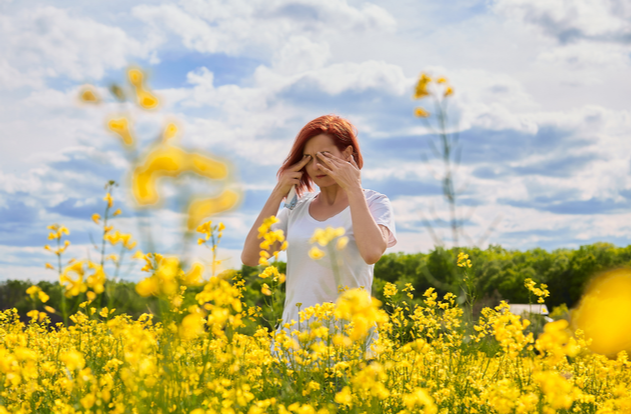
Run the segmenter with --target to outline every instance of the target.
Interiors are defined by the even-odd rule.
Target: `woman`
[[[287,257],[286,296],[283,314],[283,324],[299,320],[298,310],[307,308],[316,304],[336,301],[339,287],[357,288],[363,286],[370,294],[373,278],[373,268],[386,249],[396,244],[395,227],[391,204],[387,197],[372,190],[362,189],[360,172],[363,162],[354,127],[347,121],[335,115],[325,115],[310,122],[299,132],[289,155],[277,174],[278,181],[246,239],[241,258],[243,263],[250,266],[257,266],[259,257],[258,229],[265,218],[275,215],[280,221],[274,224],[273,229],[282,229],[288,242]],[[327,227],[343,228],[349,241],[346,247],[338,253],[341,259],[334,265],[327,257],[315,261],[307,254],[313,245],[309,241],[317,228]],[[300,198],[293,209],[283,207],[277,212],[279,205],[294,185]],[[312,184],[316,184],[321,192],[304,192],[312,190]]]

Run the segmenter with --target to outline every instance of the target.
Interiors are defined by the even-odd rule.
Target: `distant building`
[[[509,311],[515,315],[524,316],[528,316],[530,314],[548,315],[549,313],[547,306],[544,304],[509,304]],[[548,322],[552,322],[553,320],[545,316],[545,320]]]

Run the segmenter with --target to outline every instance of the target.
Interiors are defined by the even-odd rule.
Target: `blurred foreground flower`
[[[130,82],[135,89],[137,100],[138,105],[145,109],[155,109],[159,104],[159,99],[149,90],[145,84],[144,80],[145,76],[141,69],[133,68],[128,71],[128,78]]]
[[[137,202],[142,206],[155,204],[161,199],[156,185],[161,177],[175,178],[187,173],[193,173],[214,180],[220,180],[228,177],[228,165],[197,152],[188,152],[171,144],[163,142],[152,151],[140,162],[138,167],[134,170],[132,178],[132,191]],[[239,200],[239,195],[235,190],[226,189],[216,197],[195,200],[190,203],[188,209],[188,220],[187,225],[189,230],[193,230],[207,217],[233,208]],[[169,139],[174,136],[177,131],[175,125],[169,123],[164,134],[164,138]]]
[[[118,135],[126,146],[131,146],[135,141],[133,136],[130,130],[130,121],[125,117],[120,118],[113,118],[107,121],[107,128],[112,132]]]
[[[614,270],[599,276],[589,284],[584,295],[581,300],[579,306],[570,314],[574,328],[583,330],[587,339],[593,339],[589,347],[594,352],[614,358],[619,351],[626,351],[630,356],[631,340],[631,268]]]

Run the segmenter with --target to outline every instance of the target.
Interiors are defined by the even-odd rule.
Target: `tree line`
[[[497,306],[502,299],[512,303],[524,303],[535,302],[523,284],[528,277],[539,284],[546,284],[551,295],[545,299],[549,309],[562,305],[572,308],[577,304],[587,283],[602,272],[621,267],[630,267],[630,245],[622,247],[600,242],[573,249],[559,249],[549,252],[540,248],[523,251],[505,249],[498,245],[490,245],[487,249],[471,248],[459,248],[445,249],[439,246],[427,253],[392,253],[384,255],[375,265],[373,295],[384,302],[383,289],[387,283],[393,283],[401,290],[409,283],[415,288],[415,301],[421,303],[420,295],[431,286],[442,296],[448,292],[456,293],[461,303],[466,301],[463,280],[463,269],[457,266],[457,257],[460,251],[468,254],[473,266],[470,270],[475,294],[474,308],[479,310],[485,306]],[[44,304],[31,298],[24,292],[33,284],[29,281],[13,279],[0,282],[0,309],[16,308],[23,320],[27,320],[26,313],[33,309],[44,311],[45,305],[56,309],[60,308],[62,288],[57,282],[40,281],[36,284],[51,298]],[[116,308],[116,314],[125,313],[135,318],[144,313],[159,314],[157,297],[143,298],[135,292],[135,282],[126,281],[110,282],[111,286],[89,306]],[[263,280],[257,277],[261,268],[244,266],[239,270],[230,271],[225,276],[235,280],[243,279],[245,283],[244,300],[249,306],[260,306],[265,319],[271,324],[281,311],[284,299],[283,284],[273,300],[261,293]],[[70,305],[70,311],[77,310],[80,303],[87,300],[79,295]],[[194,294],[201,291],[202,287],[188,287],[188,294]],[[284,274],[286,264],[278,261],[275,265]],[[58,322],[62,319],[56,314],[51,314],[51,321]]]

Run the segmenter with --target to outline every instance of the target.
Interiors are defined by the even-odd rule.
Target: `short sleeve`
[[[387,247],[393,247],[397,242],[394,217],[392,206],[388,197],[382,194],[376,193],[368,198],[367,202],[368,202],[369,209],[376,223],[376,224],[385,226],[389,231],[389,238],[387,243]]]
[[[286,207],[282,206],[278,212],[277,211],[276,217],[279,221],[271,226],[272,231],[273,230],[277,230],[279,229],[283,230],[283,234],[287,236],[287,231],[289,214],[290,210]]]

